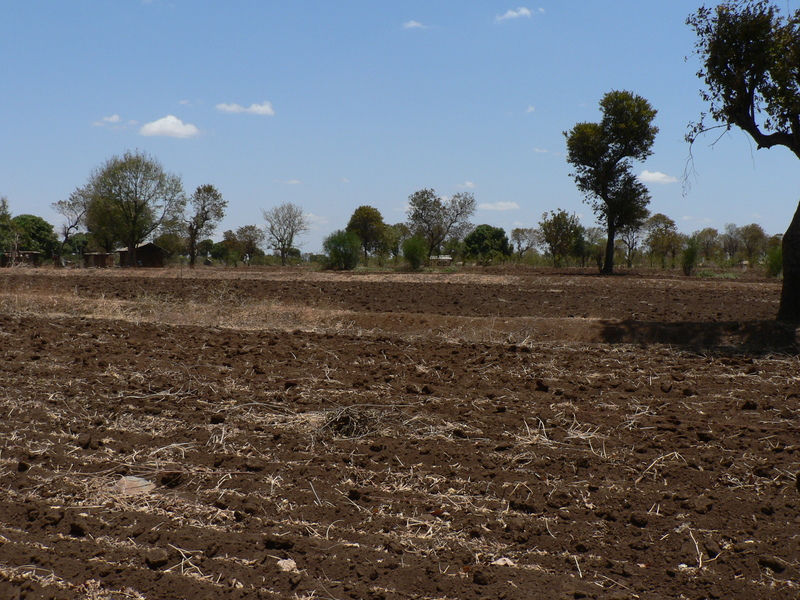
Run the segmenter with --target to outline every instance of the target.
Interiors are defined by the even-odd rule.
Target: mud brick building
[[[166,263],[166,250],[151,242],[137,246],[135,250],[135,267],[144,267],[163,268]],[[117,250],[120,266],[128,266],[128,248]]]

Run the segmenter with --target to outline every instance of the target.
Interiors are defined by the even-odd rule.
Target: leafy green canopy
[[[323,242],[323,248],[328,257],[328,267],[335,270],[351,270],[356,268],[361,250],[362,243],[358,235],[353,231],[341,230],[337,230],[325,238]]]
[[[567,139],[567,160],[574,169],[573,178],[595,213],[599,222],[607,228],[606,260],[603,271],[609,273],[613,271],[615,233],[623,227],[642,222],[647,216],[647,207],[650,199],[647,189],[632,172],[633,162],[643,160],[650,156],[658,128],[652,124],[657,112],[645,98],[627,91],[610,91],[600,100],[600,108],[603,116],[599,123],[582,122],[577,124],[569,131],[564,133]]]
[[[726,129],[737,126],[752,136],[760,149],[783,145],[800,158],[800,9],[787,17],[781,15],[778,8],[766,0],[754,1],[737,0],[723,3],[713,8],[702,7],[687,19],[687,23],[698,34],[694,52],[702,59],[702,67],[696,75],[708,86],[700,95],[710,106],[709,111],[701,116],[700,122],[691,125],[687,140],[692,142],[709,128],[704,120],[708,115]]]
[[[800,158],[800,9],[783,17],[777,5],[767,0],[730,0],[712,8],[702,7],[686,21],[696,32],[695,52],[703,64],[697,75],[707,86],[700,94],[709,105],[709,112],[702,114],[699,122],[690,125],[687,141],[693,143],[699,135],[719,126],[727,130],[736,125],[751,136],[759,149],[784,146]],[[783,284],[777,318],[782,321],[800,323],[800,204],[782,240]],[[719,124],[712,127],[706,124],[707,116]]]
[[[464,240],[466,255],[477,259],[482,262],[486,262],[503,258],[511,254],[511,249],[508,238],[503,229],[486,224],[478,225]]]
[[[351,217],[345,231],[355,233],[358,237],[360,246],[363,250],[364,263],[367,264],[368,256],[369,252],[380,252],[384,245],[384,239],[386,228],[383,218],[379,210],[373,207],[364,205],[357,208]]]
[[[87,226],[94,239],[109,250],[116,241],[127,245],[129,265],[135,264],[135,248],[155,232],[166,220],[175,219],[181,214],[186,201],[180,178],[165,171],[158,160],[144,153],[127,151],[122,157],[114,156],[91,175],[87,188],[90,200],[87,211]]]

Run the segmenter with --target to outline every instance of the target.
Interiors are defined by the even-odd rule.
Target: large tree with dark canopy
[[[349,221],[345,231],[355,233],[359,238],[361,247],[363,251],[364,264],[368,265],[368,256],[370,252],[379,252],[384,241],[386,226],[379,210],[371,206],[362,205],[355,210]]]
[[[703,7],[687,19],[687,24],[696,32],[695,52],[702,64],[697,76],[706,84],[700,95],[710,106],[698,123],[691,124],[687,139],[691,144],[702,134],[714,128],[730,129],[735,126],[750,134],[759,149],[783,146],[800,158],[800,9],[788,15],[782,15],[778,6],[767,0],[732,0],[711,8]],[[800,324],[800,204],[783,238],[783,285],[777,320]],[[710,125],[705,121],[710,118],[717,125]]]
[[[574,168],[573,178],[595,213],[599,222],[606,227],[607,239],[604,264],[601,272],[608,274],[613,273],[616,235],[620,228],[643,221],[646,216],[650,198],[647,189],[632,173],[632,161],[642,161],[652,153],[652,147],[658,128],[652,124],[657,111],[642,97],[627,91],[610,91],[599,101],[603,117],[599,123],[582,122],[577,124],[569,131],[564,133],[567,139],[567,160]]]
[[[87,226],[93,237],[124,243],[128,250],[128,267],[136,264],[136,246],[148,238],[166,221],[177,218],[182,212],[186,201],[180,177],[165,171],[159,161],[145,153],[128,151],[122,157],[114,156],[92,173],[86,189],[89,195],[89,203],[87,209]]]

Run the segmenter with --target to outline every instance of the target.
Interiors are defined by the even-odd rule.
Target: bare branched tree
[[[299,206],[290,203],[286,203],[268,210],[261,211],[267,224],[266,232],[267,244],[279,254],[283,266],[287,264],[290,250],[294,247],[296,238],[309,230],[309,224],[308,217]]]

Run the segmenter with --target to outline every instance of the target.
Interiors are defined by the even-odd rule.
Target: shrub
[[[327,266],[332,269],[339,270],[353,270],[358,264],[361,247],[361,241],[359,237],[356,233],[343,230],[337,230],[324,239],[323,244],[323,248],[328,257]]]
[[[413,270],[419,269],[427,257],[428,248],[427,243],[421,236],[414,236],[405,240],[402,245],[403,256]]]
[[[767,276],[775,278],[780,276],[782,272],[783,266],[782,248],[781,245],[771,247],[767,254],[765,263]]]
[[[682,255],[682,269],[685,276],[690,276],[697,264],[700,251],[700,245],[697,237],[694,236],[688,239]]]

